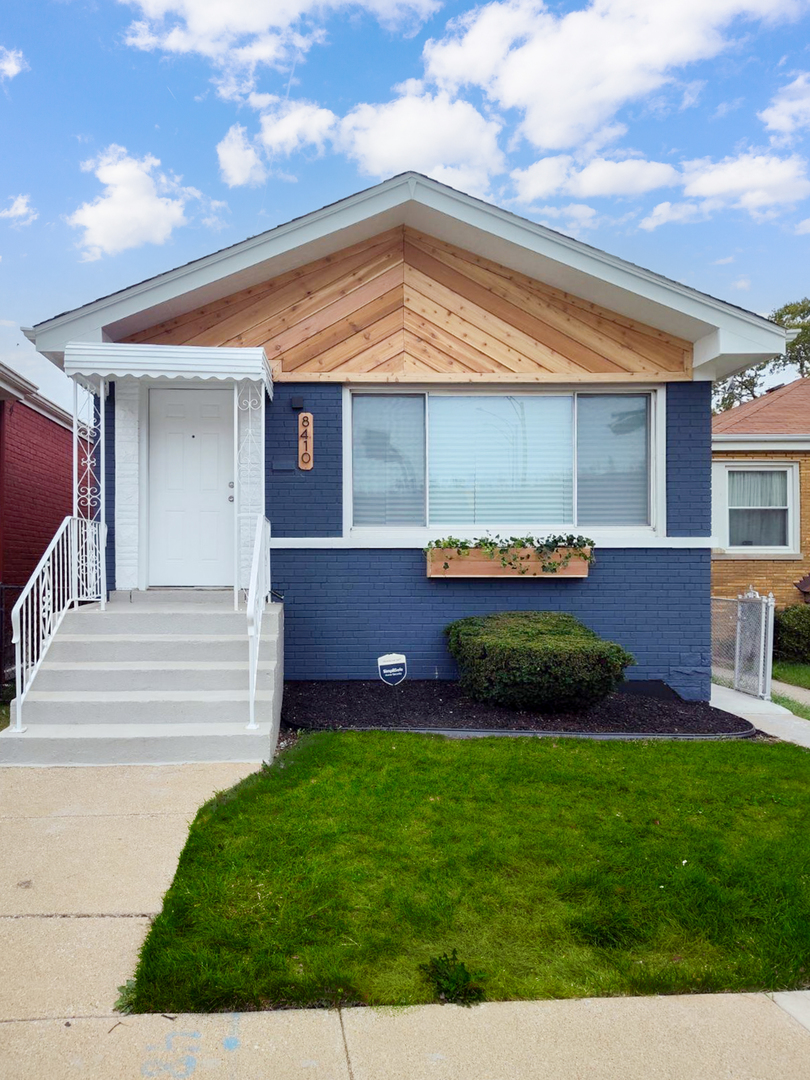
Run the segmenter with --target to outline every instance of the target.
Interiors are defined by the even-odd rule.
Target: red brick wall
[[[7,585],[25,584],[62,520],[72,509],[72,433],[20,402],[0,402],[3,411],[0,433],[0,583]]]

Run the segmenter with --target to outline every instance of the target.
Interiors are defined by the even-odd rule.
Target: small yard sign
[[[407,674],[407,661],[405,655],[392,653],[378,657],[378,669],[380,677],[387,685],[395,686],[404,680]]]

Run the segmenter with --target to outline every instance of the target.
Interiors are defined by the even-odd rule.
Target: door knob
[[[234,483],[232,480],[228,485],[230,489],[233,489],[234,487]]]
[[[235,496],[231,495],[228,497],[228,501],[230,502],[234,502],[234,497]]]

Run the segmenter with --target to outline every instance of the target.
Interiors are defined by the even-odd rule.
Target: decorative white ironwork
[[[14,730],[21,733],[23,703],[36,673],[67,610],[83,602],[106,600],[106,573],[104,555],[107,528],[105,522],[80,516],[69,516],[64,519],[12,610],[12,625],[15,654],[16,689]]]
[[[234,439],[236,503],[235,514],[235,600],[238,600],[238,592],[249,585],[254,527],[257,516],[264,516],[265,432],[265,388],[263,384],[249,379],[234,384]]]
[[[106,382],[100,379],[95,385],[87,384],[82,388],[74,381],[73,451],[74,469],[74,495],[73,504],[74,516],[95,520],[104,518],[105,499],[104,486],[104,460],[105,456],[104,435],[104,401],[106,393]]]
[[[248,729],[255,730],[258,726],[255,719],[255,705],[262,620],[264,611],[271,594],[271,574],[270,551],[271,525],[263,513],[256,517],[254,546],[247,600],[247,622],[249,645],[249,718]]]

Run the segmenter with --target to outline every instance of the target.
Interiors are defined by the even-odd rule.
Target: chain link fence
[[[712,597],[712,677],[715,682],[766,700],[770,700],[773,644],[774,596],[761,596],[752,588],[735,599]]]

